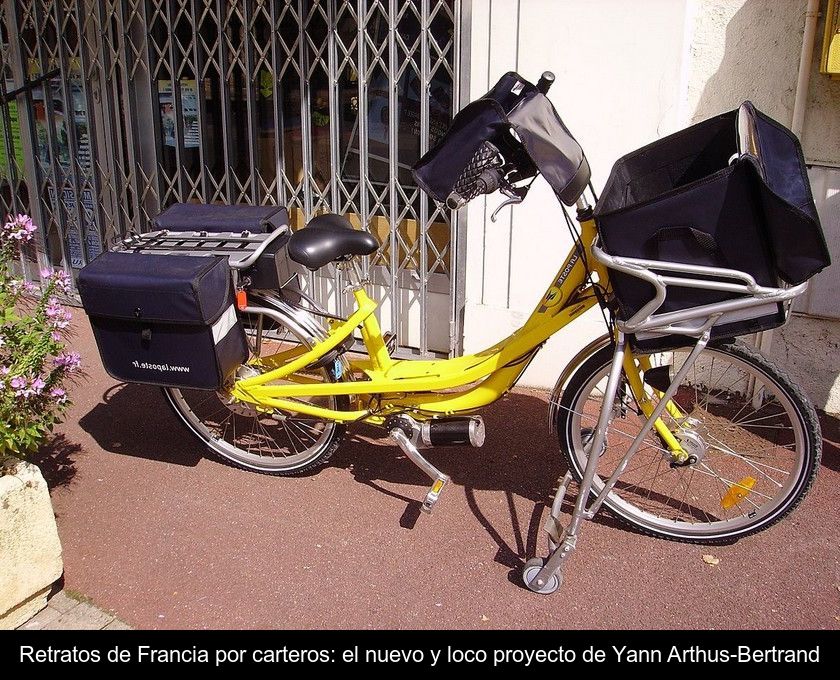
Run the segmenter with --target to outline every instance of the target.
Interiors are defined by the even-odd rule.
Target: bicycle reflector
[[[237,309],[243,311],[248,305],[247,291],[240,289],[235,292],[236,293],[235,297]]]
[[[725,509],[730,509],[739,503],[748,496],[756,482],[755,478],[748,476],[737,483],[731,485],[727,492],[721,500],[721,506]]]

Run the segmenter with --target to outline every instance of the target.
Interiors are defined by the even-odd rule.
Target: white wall
[[[592,168],[595,187],[602,186],[616,157],[679,127],[682,52],[685,3],[680,0],[649,0],[642,2],[610,0],[472,0],[470,100],[480,96],[505,72],[513,69],[534,82],[544,70],[553,70],[558,80],[549,95],[562,118],[583,147]],[[537,180],[524,204],[502,212],[494,225],[488,216],[502,200],[497,196],[474,200],[467,209],[467,248],[464,344],[466,353],[481,349],[508,335],[528,317],[572,245],[559,204],[543,180]],[[567,360],[588,340],[604,332],[604,324],[596,308],[552,338],[523,376],[522,385],[552,386]]]
[[[558,77],[549,97],[589,158],[596,190],[602,187],[616,157],[701,119],[734,108],[746,98],[786,125],[790,125],[797,77],[806,0],[471,0],[470,100],[482,95],[505,71],[515,70],[533,82],[543,70],[552,70]],[[502,199],[497,196],[473,201],[467,209],[467,247],[464,351],[477,351],[508,335],[526,319],[571,245],[558,202],[540,178],[523,205],[503,211],[494,225],[488,217]],[[840,164],[840,83],[820,75],[813,67],[803,142],[808,161],[827,165]],[[596,309],[551,339],[524,376],[522,385],[551,386],[565,363],[587,340],[604,331]],[[811,179],[819,183],[823,168],[812,168]],[[828,233],[829,242],[840,242],[840,234]],[[822,33],[818,28],[818,53]]]

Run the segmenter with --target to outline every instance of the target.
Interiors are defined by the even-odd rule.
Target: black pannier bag
[[[231,274],[226,257],[171,255],[149,255],[106,251],[81,270],[78,281],[83,306],[90,319],[103,364],[110,376],[118,380],[167,386],[215,390],[221,388],[238,366],[248,358],[248,350],[243,328],[236,315]]]
[[[617,161],[594,211],[603,249],[612,255],[747,271],[762,286],[777,287],[780,280],[795,285],[805,281],[831,263],[815,207],[800,144],[791,132],[745,102],[739,109],[711,118],[628,154]],[[785,306],[774,304],[746,310],[712,329],[712,337],[730,337],[769,329],[785,323]],[[613,270],[609,273],[622,319],[628,320],[654,297],[654,287],[636,277]],[[668,285],[666,300],[657,313],[676,311],[736,298],[738,294]],[[630,338],[639,349],[661,349],[691,342],[686,337],[648,338]]]
[[[269,233],[283,226],[288,227],[289,223],[288,210],[283,206],[272,205],[264,206],[208,204],[193,203],[177,203],[170,206],[152,220],[152,228],[156,230],[165,229],[171,231],[204,231],[213,233],[249,231],[253,233]]]
[[[449,129],[442,139],[413,166],[413,174],[420,187],[438,201],[446,201],[473,160],[480,148],[489,143],[502,152],[503,157],[516,156],[520,179],[526,179],[541,172],[559,199],[572,206],[585,188],[590,178],[590,169],[581,147],[568,131],[550,101],[532,84],[516,73],[510,72],[503,76],[487,94],[468,105],[455,116]]]

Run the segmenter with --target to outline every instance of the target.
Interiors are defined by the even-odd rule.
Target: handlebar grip
[[[549,71],[545,71],[541,76],[536,86],[538,90],[544,95],[547,95],[548,91],[553,84],[555,80],[555,75]]]
[[[476,190],[478,194],[489,194],[493,193],[499,189],[503,176],[501,170],[497,168],[488,168],[484,170],[476,181]]]
[[[456,210],[464,206],[468,201],[465,197],[461,196],[458,192],[453,191],[449,195],[446,200],[446,206],[451,210]]]
[[[501,170],[497,168],[485,168],[472,184],[459,192],[457,189],[452,191],[446,199],[445,203],[448,208],[452,210],[456,210],[462,207],[475,197],[479,195],[492,193],[499,189],[503,176]]]

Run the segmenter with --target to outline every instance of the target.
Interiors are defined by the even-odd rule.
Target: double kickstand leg
[[[567,472],[555,496],[550,515],[545,526],[552,550],[546,560],[536,557],[527,561],[523,569],[523,580],[528,589],[541,594],[550,594],[557,590],[562,583],[562,567],[574,551],[582,521],[593,518],[647,435],[663,412],[679,386],[708,342],[710,334],[708,330],[703,333],[685,362],[675,376],[612,474],[591,504],[587,507],[600,456],[594,453],[603,450],[615,400],[621,380],[626,343],[624,334],[619,332],[597,426],[588,447],[589,453],[568,528],[564,530],[559,520],[563,501],[571,481],[571,473]]]

